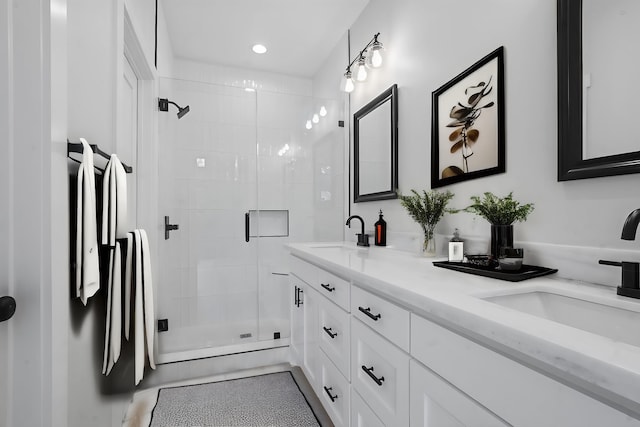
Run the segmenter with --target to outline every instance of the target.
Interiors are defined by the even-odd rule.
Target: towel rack
[[[83,153],[83,147],[82,143],[72,143],[67,139],[67,150],[68,158],[79,163],[82,162],[72,157],[71,158],[71,153]],[[101,150],[96,144],[89,144],[94,154],[97,154],[109,161],[110,155]],[[133,171],[132,167],[122,163],[122,165],[126,173],[132,173]]]

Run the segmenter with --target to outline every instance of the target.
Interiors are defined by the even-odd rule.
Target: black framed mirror
[[[640,152],[626,145],[616,150],[616,143],[622,139],[610,135],[593,137],[589,130],[589,116],[584,106],[593,82],[590,73],[583,70],[583,61],[587,55],[583,50],[583,42],[585,38],[583,20],[583,0],[557,0],[557,21],[558,97],[558,181],[562,181],[636,173],[640,172]],[[596,150],[588,148],[587,142],[598,143],[607,147],[607,155],[598,155]],[[599,107],[614,110],[620,107],[614,98],[609,102],[598,103]],[[603,14],[589,11],[587,16],[595,20],[604,19]],[[598,62],[608,65],[610,70],[619,70],[623,68],[613,66],[605,60],[598,58]],[[635,49],[631,44],[636,40],[626,40],[629,44],[628,49],[623,48],[627,55]],[[613,41],[608,50],[613,51],[613,46],[625,41],[619,37]],[[616,27],[620,28],[620,22],[608,22],[609,30]],[[613,7],[610,2],[598,2],[595,6]],[[628,127],[620,117],[615,125],[619,127]],[[626,138],[636,138],[633,132],[628,132]],[[640,147],[640,143],[632,142],[631,146]],[[635,80],[627,87],[637,86]],[[601,45],[603,40],[594,36]],[[606,44],[603,49],[607,50]]]
[[[397,85],[394,84],[354,114],[354,203],[398,198],[398,129],[397,124],[398,108]]]

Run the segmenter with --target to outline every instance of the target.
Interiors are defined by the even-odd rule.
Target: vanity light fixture
[[[341,85],[341,90],[348,93],[352,92],[355,88],[351,67],[356,63],[357,68],[355,71],[357,81],[362,82],[366,80],[367,76],[367,68],[379,68],[383,62],[382,50],[384,49],[382,43],[378,39],[380,33],[376,33],[373,37],[367,44],[349,64],[346,69]]]

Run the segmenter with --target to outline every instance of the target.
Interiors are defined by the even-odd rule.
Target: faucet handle
[[[640,263],[636,262],[628,262],[624,261],[620,262],[603,260],[599,260],[599,264],[605,265],[622,267],[622,282],[617,292],[620,295],[636,298],[640,298]]]

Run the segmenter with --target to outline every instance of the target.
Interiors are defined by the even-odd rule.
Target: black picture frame
[[[635,151],[588,159],[583,159],[583,100],[582,89],[583,85],[582,52],[582,0],[557,0],[557,46],[558,82],[558,181],[564,181],[629,174],[640,173],[640,151]]]
[[[504,48],[502,46],[481,59],[447,83],[432,93],[431,174],[431,188],[436,188],[468,180],[506,172],[505,139]]]
[[[354,203],[393,199],[398,198],[398,92],[397,83],[393,85],[364,106],[354,114],[353,126],[354,142],[353,186],[354,190]],[[387,135],[381,135],[382,138],[388,138],[388,149],[390,172],[388,179],[388,186],[380,191],[371,193],[363,193],[361,186],[361,182],[360,151],[363,147],[363,141],[361,141],[361,127],[365,117],[387,102],[390,102],[390,116],[387,121],[382,123],[386,128]]]

